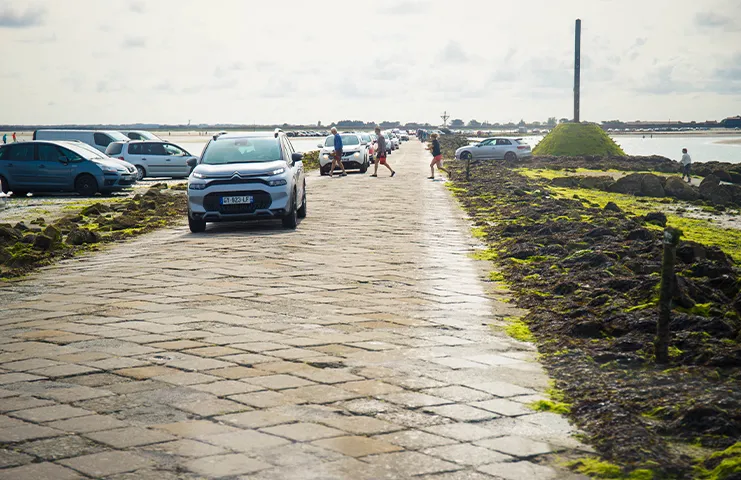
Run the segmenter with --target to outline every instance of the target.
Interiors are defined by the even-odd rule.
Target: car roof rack
[[[283,130],[279,128],[276,128],[274,132],[275,139],[276,138],[278,138],[279,134],[284,132],[283,131]]]
[[[219,137],[227,133],[226,131],[222,131],[213,135],[213,140],[218,140]]]

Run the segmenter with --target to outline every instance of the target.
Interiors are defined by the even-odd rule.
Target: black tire
[[[4,194],[7,194],[10,190],[7,180],[4,177],[0,176],[0,192]]]
[[[20,191],[10,190],[13,192],[13,196],[16,197],[27,197],[27,195],[31,192],[24,190],[18,190]]]
[[[325,176],[329,173],[323,169],[320,168],[320,176]]]
[[[307,205],[306,188],[304,184],[304,191],[303,196],[302,203],[301,207],[297,210],[297,217],[302,219],[306,217],[307,213]]]
[[[513,152],[506,152],[504,156],[504,159],[507,161],[513,161],[517,160],[517,155]]]
[[[201,233],[205,232],[206,228],[206,220],[199,220],[192,218],[190,214],[188,214],[188,218],[189,228],[192,233]]]
[[[78,194],[82,196],[89,197],[94,196],[98,191],[98,185],[96,179],[91,175],[87,174],[83,174],[78,176],[74,183],[75,190]]]
[[[367,158],[361,166],[359,170],[361,174],[365,174],[367,172],[369,164]]]
[[[470,160],[472,159],[472,155],[471,152],[465,151],[460,154],[461,161],[462,160]]]
[[[136,165],[137,172],[136,179],[137,181],[141,181],[146,175],[146,171],[142,166],[138,165]]]
[[[296,229],[298,222],[298,218],[296,200],[296,192],[294,191],[292,200],[291,201],[291,209],[282,219],[282,224],[284,228],[292,229]]]

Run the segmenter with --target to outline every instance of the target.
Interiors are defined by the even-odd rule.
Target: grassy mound
[[[533,155],[576,156],[592,155],[597,156],[625,156],[625,152],[598,126],[593,124],[571,123],[565,123],[557,126],[539,142],[533,151]]]

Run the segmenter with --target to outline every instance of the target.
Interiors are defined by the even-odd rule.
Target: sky
[[[717,120],[741,113],[741,0],[530,0],[523,2],[492,0],[321,0],[0,0],[0,124],[155,123],[325,124],[341,119],[439,123],[444,110],[453,118],[493,122],[544,121],[549,117],[573,117],[574,20],[582,19],[581,119],[589,121],[624,120]]]

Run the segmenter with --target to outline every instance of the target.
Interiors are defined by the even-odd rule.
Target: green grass
[[[551,412],[564,415],[570,413],[571,409],[570,405],[566,403],[561,402],[557,402],[550,400],[539,400],[528,405],[532,409],[536,411],[543,412]]]
[[[597,125],[578,123],[565,123],[557,126],[539,142],[533,151],[533,155],[576,156],[590,155],[609,156],[625,156],[625,152]]]
[[[504,320],[508,323],[504,328],[505,332],[511,337],[524,342],[528,342],[532,343],[535,342],[535,338],[527,324],[518,317],[508,317]]]
[[[577,460],[568,463],[567,466],[574,469],[578,472],[593,478],[602,479],[629,480],[653,480],[655,474],[651,471],[646,469],[638,469],[626,475],[620,467],[611,463],[592,458],[585,458]]]
[[[587,174],[593,174],[596,172],[602,173],[606,176],[610,174],[623,174],[636,173],[631,171],[622,171],[614,169],[605,170],[581,168],[565,170],[549,169],[518,168],[513,170],[526,177],[533,179],[545,179],[549,180],[566,176],[571,176]]]

